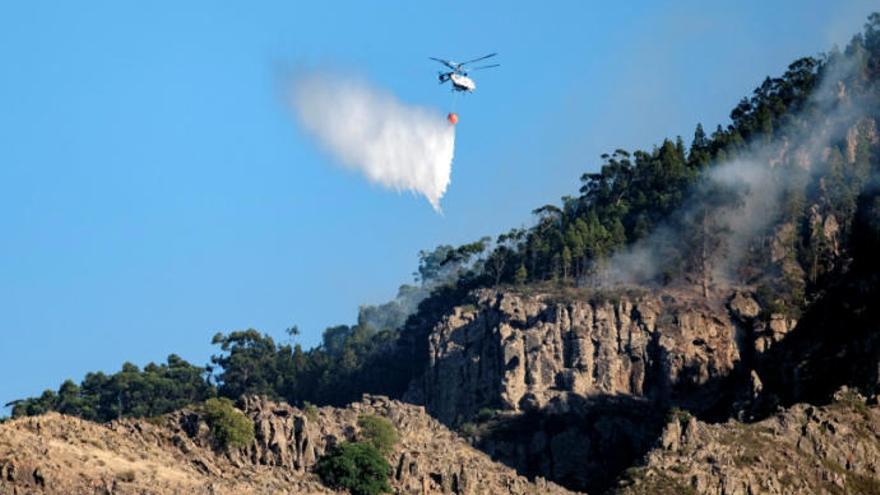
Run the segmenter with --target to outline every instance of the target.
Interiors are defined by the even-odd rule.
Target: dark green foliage
[[[319,459],[315,469],[324,484],[335,489],[346,489],[353,495],[374,495],[390,492],[391,488],[388,482],[388,476],[391,470],[391,466],[376,447],[370,443],[354,442],[344,442]]]
[[[278,345],[270,336],[251,330],[215,336],[214,343],[221,345],[221,353],[212,357],[212,361],[221,372],[216,375],[220,395],[236,399],[244,394],[256,394],[301,405],[309,402],[321,405],[343,405],[359,398],[364,393],[370,393],[399,396],[408,384],[407,361],[389,358],[399,351],[397,343],[400,334],[390,330],[377,331],[370,325],[339,325],[325,330],[322,345],[305,352],[300,346]]]
[[[462,436],[466,438],[470,438],[474,437],[478,434],[478,430],[476,425],[472,422],[466,422],[461,424],[458,429],[458,433]]]
[[[766,320],[773,314],[786,314],[788,306],[785,299],[786,291],[777,284],[770,284],[766,283],[758,286],[755,293],[755,297],[764,314],[762,315]]]
[[[211,362],[223,371],[217,375],[220,384],[219,393],[226,397],[238,398],[243,395],[264,395],[273,398],[280,398],[286,389],[294,388],[296,375],[294,355],[289,346],[282,346],[280,352],[273,339],[252,329],[236,331],[227,335],[219,333],[213,337],[212,344],[219,345],[224,354],[212,356]]]
[[[481,408],[477,413],[475,418],[477,422],[483,423],[490,420],[496,416],[497,412],[495,409],[489,408]]]
[[[203,404],[202,408],[206,421],[211,429],[212,436],[218,447],[223,448],[238,448],[246,446],[254,440],[254,422],[242,412],[234,407],[233,403],[229,398],[210,398]]]
[[[130,363],[124,364],[121,371],[108,376],[101,372],[88,374],[79,385],[70,380],[65,381],[56,393],[50,390],[45,391],[41,396],[13,402],[12,417],[36,415],[49,411],[55,411],[97,421],[108,421],[125,416],[145,417],[161,415],[193,403],[202,401],[216,393],[213,388],[204,378],[207,369],[192,365],[174,354],[167,358],[167,364],[149,364],[142,370]]]
[[[880,232],[880,182],[873,185],[871,191],[860,196],[858,202],[859,206],[855,216],[853,232],[852,248],[855,256],[866,270],[870,272],[880,272]]]
[[[360,429],[358,437],[360,441],[371,444],[380,452],[386,456],[392,452],[394,447],[399,442],[399,436],[393,424],[387,419],[373,415],[361,415],[358,419],[358,425]]]
[[[681,423],[689,421],[693,416],[689,411],[677,407],[673,407],[667,412],[666,417],[666,422],[668,423],[674,421]]]

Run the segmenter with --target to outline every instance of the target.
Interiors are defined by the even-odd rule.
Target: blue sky
[[[596,168],[599,153],[617,148],[649,147],[666,136],[691,136],[695,123],[726,123],[730,108],[768,75],[779,75],[793,59],[843,44],[859,29],[875,1],[727,1],[723,7],[702,2],[507,2],[228,2],[5,2],[0,5],[0,377],[0,403],[55,387],[65,378],[80,379],[89,370],[115,371],[126,359],[140,365],[176,353],[197,364],[208,362],[214,332],[254,327],[281,338],[287,325],[299,324],[307,347],[317,343],[326,325],[354,322],[358,304],[385,302],[411,277],[418,251],[442,243],[459,243],[528,223],[530,209],[576,191],[579,174]],[[439,216],[422,197],[386,191],[337,165],[299,130],[282,100],[282,69],[303,64],[337,67],[361,76],[408,102],[445,109],[451,96],[435,83],[436,66],[427,57],[467,58],[498,50],[501,69],[478,73],[479,90],[456,104],[461,117],[451,184]]]

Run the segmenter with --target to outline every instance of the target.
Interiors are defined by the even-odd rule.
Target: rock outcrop
[[[394,469],[392,484],[400,493],[451,493],[456,494],[499,493],[520,494],[543,493],[567,493],[563,489],[538,477],[533,483],[518,475],[511,469],[493,462],[483,453],[473,448],[436,420],[427,415],[423,407],[410,405],[378,396],[364,396],[362,401],[343,408],[317,408],[309,412],[287,405],[256,398],[246,399],[244,410],[255,421],[256,439],[253,445],[231,455],[236,462],[283,467],[293,471],[307,472],[322,454],[339,442],[356,440],[360,415],[377,415],[388,419],[394,424],[400,436],[400,441],[390,459]]]
[[[567,413],[570,396],[581,397],[626,395],[664,401],[675,398],[692,402],[694,407],[711,407],[717,394],[709,384],[728,376],[740,360],[738,325],[721,303],[714,306],[683,293],[625,294],[603,299],[586,297],[559,303],[548,296],[525,296],[514,293],[486,290],[475,293],[475,304],[457,307],[437,324],[429,336],[429,364],[413,395],[422,397],[428,412],[449,425],[471,417],[483,407],[510,411],[549,411]],[[697,395],[687,393],[698,389],[703,391]]]
[[[423,401],[429,413],[443,422],[466,430],[475,428],[474,445],[528,476],[544,476],[573,489],[600,492],[612,484],[613,479],[650,449],[663,427],[666,410],[676,405],[705,415],[727,417],[733,405],[742,402],[737,381],[748,384],[748,374],[739,377],[743,351],[751,355],[755,336],[764,334],[760,308],[748,292],[707,300],[685,290],[670,289],[649,294],[643,291],[575,291],[529,295],[508,291],[481,290],[472,294],[472,303],[457,307],[437,323],[428,337],[428,363],[424,376],[410,387],[410,399]]]
[[[332,493],[310,472],[320,456],[336,443],[355,438],[358,419],[361,414],[376,414],[391,420],[401,437],[390,458],[393,469],[390,482],[396,493],[417,494],[562,494],[570,492],[540,478],[531,482],[511,469],[489,459],[425,413],[423,408],[379,397],[365,396],[363,400],[343,409],[326,407],[307,411],[258,398],[245,398],[240,406],[255,422],[255,441],[244,449],[215,450],[207,425],[196,410],[183,410],[156,420],[125,420],[102,425],[54,413],[10,421],[0,426],[0,494],[39,493],[64,494],[112,493],[117,494],[152,494]]]
[[[643,466],[631,469],[620,483],[618,492],[624,494],[682,494],[687,493],[740,495],[755,494],[880,493],[880,407],[867,405],[864,399],[853,391],[841,390],[832,404],[822,407],[800,404],[760,422],[747,424],[731,421],[721,424],[706,424],[687,414],[674,415],[664,431],[656,448],[647,455]]]
[[[168,494],[187,493],[195,495],[219,494],[296,493],[308,494],[331,493],[313,475],[303,475],[253,464],[236,464],[222,454],[196,445],[169,425],[159,425],[146,421],[125,420],[104,425],[54,413],[14,420],[0,425],[0,495],[23,494]]]

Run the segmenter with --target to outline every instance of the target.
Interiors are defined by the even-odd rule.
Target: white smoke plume
[[[795,191],[806,192],[807,186],[829,172],[826,159],[832,147],[856,138],[863,118],[876,110],[873,103],[863,97],[851,100],[843,81],[854,80],[857,68],[850,60],[839,60],[828,64],[821,75],[820,83],[811,96],[807,106],[813,106],[812,113],[803,115],[802,121],[779,132],[785,137],[768,143],[754,142],[737,157],[711,167],[702,176],[702,183],[715,186],[719,191],[739,191],[741,200],[737,205],[712,211],[713,223],[721,231],[723,257],[713,263],[713,278],[716,283],[727,284],[735,282],[734,271],[750,252],[753,242],[761,236],[777,235],[767,230],[780,221],[786,196]],[[696,194],[685,201],[669,221],[658,226],[650,235],[615,255],[596,277],[586,283],[596,286],[612,286],[649,283],[654,280],[687,250],[690,242],[678,221],[691,219],[706,207],[707,199]],[[848,157],[846,166],[852,166],[853,157]]]
[[[302,72],[294,76],[289,100],[295,111],[302,128],[312,135],[341,163],[362,173],[371,181],[397,191],[408,191],[423,195],[437,212],[441,212],[440,200],[449,186],[454,148],[454,126],[450,125],[442,114],[428,108],[405,104],[389,93],[348,77],[322,72]]]

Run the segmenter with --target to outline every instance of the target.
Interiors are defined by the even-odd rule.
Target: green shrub
[[[464,313],[470,313],[478,311],[478,307],[474,304],[472,303],[468,303],[460,306],[461,312]]]
[[[689,421],[692,416],[690,412],[684,409],[673,407],[667,411],[666,420],[667,423],[674,421],[681,423]]]
[[[373,415],[361,415],[358,419],[358,425],[360,429],[359,440],[372,445],[384,456],[389,455],[399,440],[398,434],[392,423],[387,419]]]
[[[467,422],[462,424],[459,429],[459,433],[463,436],[467,438],[476,436],[477,432],[477,428],[475,424],[471,422]]]
[[[214,439],[217,444],[223,448],[232,447],[243,447],[254,441],[254,426],[253,421],[240,411],[234,407],[233,402],[227,398],[214,398],[206,400],[202,408]]]
[[[306,416],[309,420],[313,421],[317,421],[319,417],[319,412],[317,407],[313,404],[305,400],[303,409]]]
[[[335,489],[346,489],[353,495],[376,495],[392,491],[387,479],[392,467],[380,452],[372,443],[360,442],[344,442],[331,450],[319,459],[315,469],[324,484]]]
[[[476,415],[476,420],[481,423],[488,421],[494,418],[496,414],[496,410],[491,408],[485,407],[479,410]]]

